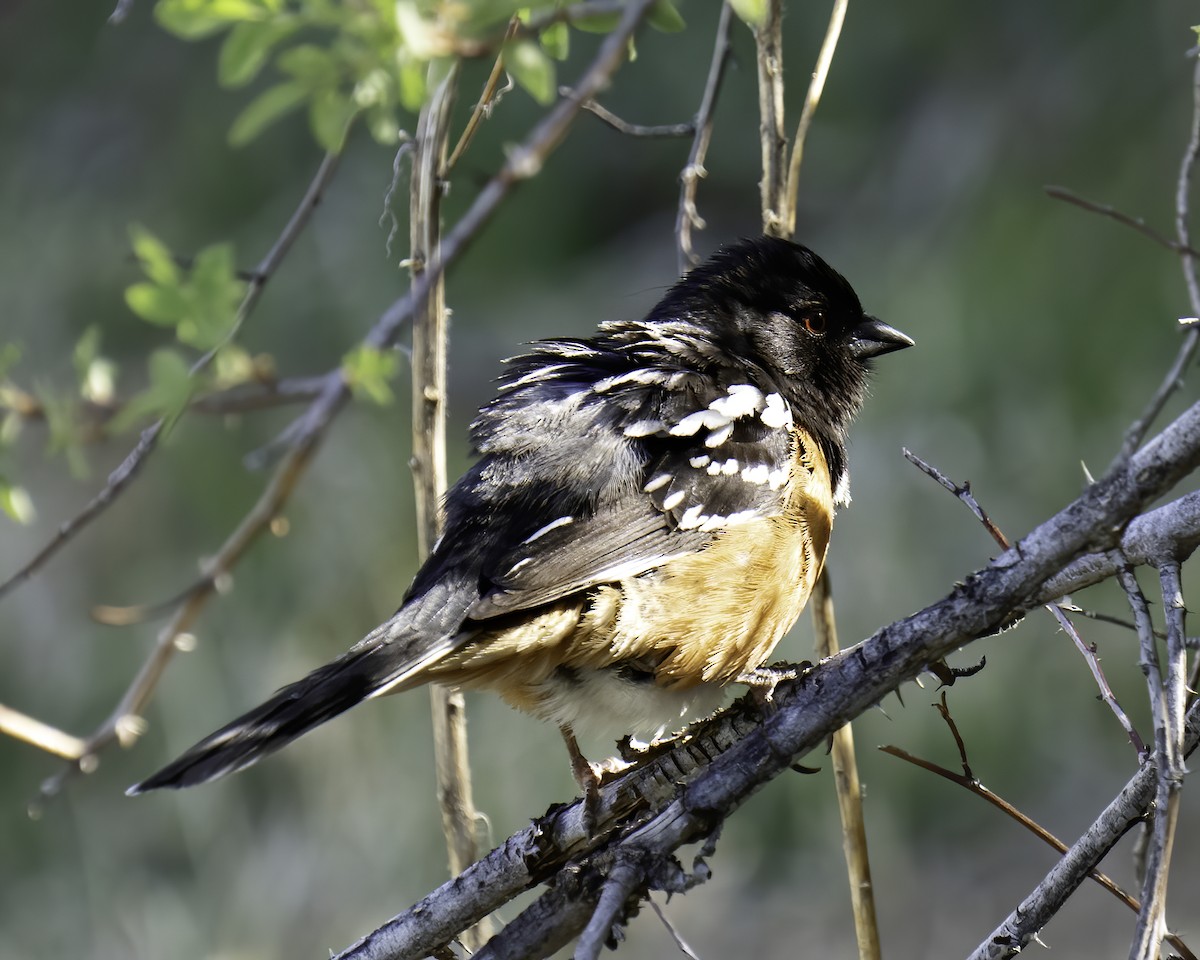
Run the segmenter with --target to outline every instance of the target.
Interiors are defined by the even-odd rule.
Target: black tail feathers
[[[126,791],[130,796],[163,787],[180,788],[200,784],[239,770],[282,747],[311,729],[333,718],[375,693],[387,679],[386,663],[381,663],[391,651],[384,645],[360,651],[352,651],[278,691],[272,698],[202,740],[157,773]]]

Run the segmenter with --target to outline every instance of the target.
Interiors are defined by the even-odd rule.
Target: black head
[[[656,318],[679,317],[706,329],[718,351],[736,365],[753,364],[783,393],[840,433],[863,401],[871,358],[914,344],[908,336],[865,313],[855,292],[845,279],[808,248],[782,239],[764,236],[727,245],[680,280],[652,313]]]

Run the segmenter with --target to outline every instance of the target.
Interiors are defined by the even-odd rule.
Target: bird
[[[718,708],[729,685],[761,683],[767,658],[801,613],[823,566],[836,509],[850,503],[846,431],[864,401],[873,359],[914,344],[906,334],[865,312],[852,286],[813,251],[788,239],[760,236],[730,242],[680,278],[643,319],[603,321],[592,336],[540,340],[506,364],[494,398],[482,406],[469,431],[477,459],[446,495],[443,531],[395,613],[344,653],[203,739],[128,793],[194,786],[244,768],[361,702],[430,683],[494,691],[512,707],[559,726],[579,785],[594,789],[599,769],[579,752],[576,730],[606,728],[652,740]]]

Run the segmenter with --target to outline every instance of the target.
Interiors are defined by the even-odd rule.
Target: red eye
[[[826,315],[820,311],[805,314],[804,323],[805,327],[810,334],[819,335],[825,333],[828,325]]]

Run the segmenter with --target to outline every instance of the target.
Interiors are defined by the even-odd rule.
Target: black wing
[[[560,342],[552,345],[588,355],[513,370],[496,402],[484,410],[473,431],[484,458],[460,493],[471,503],[496,494],[504,506],[485,535],[496,547],[485,550],[480,567],[483,590],[468,616],[477,620],[541,606],[601,584],[645,573],[681,556],[703,549],[722,529],[781,513],[793,452],[792,414],[780,396],[726,374],[711,375],[683,369],[618,364],[590,343]],[[559,478],[554,490],[544,490],[546,477]]]

